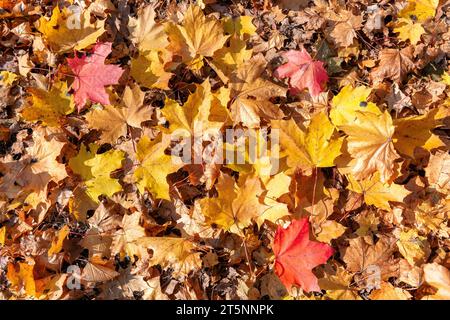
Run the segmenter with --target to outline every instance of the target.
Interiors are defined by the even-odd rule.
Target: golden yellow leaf
[[[408,0],[407,6],[399,12],[398,16],[401,18],[409,18],[413,15],[419,22],[423,22],[430,18],[434,17],[436,13],[436,10],[439,4],[439,0]]]
[[[414,158],[414,151],[416,147],[422,147],[428,150],[431,150],[445,145],[440,139],[431,132],[431,130],[440,125],[445,114],[441,109],[435,108],[426,114],[417,116],[411,116],[394,120],[395,132],[393,136],[395,140],[394,145],[397,150],[401,153]]]
[[[136,44],[138,45],[139,51],[159,50],[167,47],[169,43],[167,36],[164,29],[164,26],[160,23],[155,22],[156,15],[154,6],[149,5],[138,12],[138,17],[129,19],[128,27],[131,35],[130,39]]]
[[[72,11],[68,8],[64,8],[61,12],[58,6],[55,6],[51,17],[49,20],[43,16],[37,22],[37,30],[42,33],[44,37],[54,51],[61,52],[66,52],[72,50],[81,50],[93,44],[97,41],[98,37],[102,35],[105,31],[104,27],[105,21],[98,20],[91,25],[90,18],[91,13],[89,9],[80,14],[78,11]]]
[[[0,84],[3,86],[8,86],[12,85],[15,80],[16,80],[18,76],[15,74],[11,72],[7,71],[1,71],[0,74]]]
[[[122,187],[118,181],[119,180],[110,177],[111,172],[116,170],[122,167],[122,161],[124,158],[124,152],[122,151],[113,149],[101,154],[95,154],[100,146],[93,144],[89,144],[89,152],[86,148],[84,144],[82,144],[78,155],[69,160],[69,166],[75,173],[80,175],[83,179],[86,187],[86,192],[95,202],[99,202],[98,197],[101,195],[111,196],[122,189]]]
[[[419,236],[416,229],[410,229],[406,231],[404,230],[401,231],[399,241],[398,239],[397,244],[399,251],[408,262],[412,265],[420,265],[424,263],[430,253],[430,247],[427,241],[426,237]]]
[[[339,127],[342,130],[348,135],[347,139],[348,151],[354,160],[352,172],[357,179],[361,179],[375,172],[379,172],[381,181],[388,181],[393,174],[394,162],[399,156],[395,150],[393,142],[394,126],[390,114],[386,111],[382,114],[376,114],[369,112],[357,112],[357,117],[355,121]]]
[[[11,285],[18,293],[23,292],[28,296],[36,296],[36,286],[33,273],[34,265],[34,261],[31,261],[31,263],[23,262],[18,263],[19,271],[17,272],[13,263],[9,263],[7,267],[7,272],[6,276]]]
[[[339,238],[345,232],[346,228],[341,224],[333,220],[325,220],[324,222],[320,224],[319,229],[319,231],[316,237],[317,240],[321,242],[326,242],[326,243],[330,244],[332,239],[333,240]]]
[[[268,208],[259,199],[263,192],[262,184],[259,178],[255,176],[241,175],[237,184],[231,176],[224,174],[220,174],[216,187],[218,194],[218,198],[206,198],[199,200],[200,207],[208,222],[213,223],[225,230],[241,235],[241,229],[250,225],[252,220],[259,217]]]
[[[149,248],[153,250],[153,255],[150,261],[151,265],[160,265],[163,269],[172,268],[174,275],[186,275],[190,272],[201,268],[201,264],[200,253],[195,252],[195,247],[193,243],[187,239],[170,237],[144,237],[137,240],[137,244],[146,248]]]
[[[93,109],[86,115],[86,119],[90,128],[100,130],[101,134],[100,143],[108,143],[115,144],[120,136],[126,136],[130,127],[139,128],[144,121],[150,120],[153,112],[150,106],[143,105],[145,94],[140,90],[139,86],[135,86],[132,88],[126,86],[123,96],[123,102],[124,106],[118,107],[110,105],[106,106],[102,109]]]
[[[173,74],[166,70],[166,66],[172,58],[171,53],[166,50],[158,50],[154,49],[149,51],[140,51],[137,58],[132,58],[130,74],[138,83],[147,88],[156,88],[165,90],[169,89],[168,85],[169,81]]]
[[[27,92],[32,95],[27,99],[27,103],[21,114],[25,120],[34,122],[41,121],[43,125],[51,126],[53,127],[60,126],[60,122],[62,117],[73,112],[75,108],[73,95],[70,95],[66,82],[55,82],[49,92],[39,88],[28,88]]]
[[[188,66],[194,70],[200,69],[203,65],[203,58],[213,56],[214,52],[223,47],[224,44],[228,37],[224,35],[223,27],[220,21],[212,17],[206,17],[200,7],[195,5],[191,4],[186,11],[182,25],[178,25],[173,23],[168,23],[166,31],[169,37],[171,51],[182,57],[182,61],[188,64]]]
[[[394,287],[391,283],[387,282],[382,282],[380,288],[373,291],[371,293],[368,297],[372,300],[408,300],[412,298],[411,294],[407,291],[397,287]]]
[[[272,129],[278,129],[280,136],[280,142],[282,154],[287,156],[287,163],[290,168],[294,169],[297,167],[303,168],[326,167],[334,166],[334,160],[340,154],[340,150],[343,142],[343,138],[332,138],[335,128],[324,113],[317,113],[311,120],[311,122],[306,131],[302,131],[298,126],[293,119],[287,120],[276,120],[272,121]]]
[[[134,180],[137,185],[139,192],[144,193],[146,189],[157,198],[170,200],[169,191],[169,185],[166,179],[168,174],[175,172],[183,165],[173,157],[164,153],[165,149],[170,145],[170,139],[161,139],[161,136],[152,141],[146,136],[143,136],[137,145],[137,156],[139,164],[133,175]]]
[[[326,296],[333,300],[362,300],[358,293],[357,288],[353,289],[350,287],[352,282],[353,275],[340,266],[334,274],[326,273],[324,277],[318,280],[319,285],[322,290],[326,290]]]
[[[425,30],[420,23],[416,23],[409,18],[400,18],[395,24],[394,32],[399,34],[399,39],[403,41],[409,40],[411,44],[415,45],[421,40],[421,35],[425,33]]]
[[[6,239],[6,226],[4,226],[0,228],[0,245],[4,246]]]
[[[253,17],[249,16],[241,16],[237,17],[227,17],[223,18],[223,21],[224,31],[229,34],[235,34],[241,36],[245,35],[246,34],[251,36],[255,34],[257,28],[252,24]]]
[[[48,256],[59,253],[62,249],[63,243],[66,238],[69,234],[70,232],[70,228],[66,225],[64,225],[58,232],[56,237],[53,240],[51,246],[48,251]]]
[[[364,112],[370,112],[376,114],[381,114],[379,108],[372,102],[367,101],[368,97],[371,93],[371,89],[364,86],[355,87],[348,85],[343,87],[337,95],[333,97],[330,112],[330,118],[335,126],[339,126],[353,123],[357,116],[357,111]]]
[[[374,205],[379,208],[390,211],[389,201],[403,202],[403,199],[410,193],[403,186],[392,183],[391,184],[383,183],[380,179],[380,174],[377,172],[370,177],[357,181],[352,175],[348,175],[349,184],[346,188],[363,195],[365,203],[369,205]]]

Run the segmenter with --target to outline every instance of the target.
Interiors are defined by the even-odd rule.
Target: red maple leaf
[[[323,86],[328,80],[328,76],[326,71],[323,66],[323,62],[319,61],[314,61],[306,50],[302,49],[301,51],[289,50],[281,55],[289,61],[275,70],[274,75],[278,78],[290,78],[289,83],[290,90],[292,94],[296,94],[307,88],[312,96],[316,96],[323,91]]]
[[[105,105],[109,104],[109,97],[104,87],[110,85],[117,84],[124,71],[123,69],[115,65],[105,65],[104,63],[107,56],[111,53],[112,43],[97,43],[89,55],[83,55],[80,59],[76,56],[72,59],[68,58],[67,61],[75,76],[75,79],[72,85],[74,92],[74,99],[79,112],[85,105],[88,98],[91,102],[96,102]]]
[[[305,292],[316,291],[321,291],[316,277],[311,270],[317,266],[325,263],[334,252],[333,248],[326,244],[309,240],[309,223],[307,217],[299,220],[293,220],[289,226],[285,229],[279,226],[276,232],[274,240],[273,249],[275,256],[275,271],[278,276],[285,286],[289,289],[295,284],[300,286]]]

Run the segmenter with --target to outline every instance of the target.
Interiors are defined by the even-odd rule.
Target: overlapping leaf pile
[[[198,1],[193,3],[170,1],[67,1],[59,6],[46,1],[0,1],[1,66],[0,81],[1,112],[0,143],[0,299],[450,299],[449,219],[450,158],[448,152],[450,89],[449,61],[450,43],[450,4],[435,0],[377,1],[232,1]],[[216,157],[213,138],[205,138],[200,162],[184,163],[174,152],[174,136],[181,131],[191,136],[209,129],[224,135],[227,129],[256,132],[258,145],[271,145],[270,153],[255,159],[248,150],[242,153],[245,163],[210,161]],[[237,153],[237,143],[227,141],[223,149]],[[266,131],[279,134],[279,144],[272,141]]]

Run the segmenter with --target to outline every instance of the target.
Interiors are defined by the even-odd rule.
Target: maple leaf
[[[173,52],[182,57],[183,62],[188,63],[189,67],[195,70],[200,69],[203,65],[203,58],[213,56],[214,52],[223,47],[224,44],[228,37],[224,35],[223,27],[219,20],[210,17],[206,17],[199,6],[191,4],[186,11],[182,25],[178,25],[169,23],[166,30],[168,34],[170,43],[169,47]]]
[[[75,78],[71,88],[75,90],[75,102],[79,111],[84,107],[88,98],[92,102],[96,102],[106,105],[110,104],[108,95],[104,87],[108,85],[117,84],[124,71],[122,68],[114,65],[105,65],[104,63],[107,56],[111,53],[112,43],[97,43],[94,47],[89,56],[83,54],[82,58],[75,57],[67,59],[68,64],[74,74]]]
[[[396,287],[394,287],[391,283],[387,282],[382,282],[379,289],[373,290],[369,296],[370,300],[408,300],[412,297],[410,293],[407,291],[403,289]]]
[[[400,18],[395,25],[394,32],[399,34],[399,38],[403,41],[410,40],[411,44],[416,45],[421,39],[421,35],[425,33],[425,30],[420,23],[415,23],[412,19]]]
[[[442,122],[442,120],[445,116],[446,110],[443,109],[436,108],[423,115],[413,116],[397,119],[394,120],[395,132],[393,137],[395,140],[394,147],[401,153],[414,158],[414,150],[418,147],[422,147],[427,150],[431,150],[445,145],[440,138],[433,134],[431,130],[439,126]]]
[[[166,50],[152,50],[148,51],[140,51],[138,58],[132,58],[131,63],[130,75],[141,85],[148,88],[170,89],[168,86],[170,78],[174,75],[170,72],[166,71],[166,66],[172,58],[172,54]]]
[[[96,153],[99,147],[97,144],[89,144],[89,151],[83,143],[78,154],[78,155],[69,160],[69,166],[74,173],[78,174],[83,178],[87,193],[95,202],[99,203],[98,196],[102,195],[111,196],[122,189],[122,187],[118,181],[119,180],[110,177],[111,172],[122,167],[122,161],[124,158],[124,152],[117,150],[110,150],[101,154]]]
[[[6,276],[8,280],[12,287],[19,292],[23,288],[26,295],[31,296],[36,296],[36,285],[33,273],[34,265],[34,261],[30,261],[30,263],[26,262],[18,262],[18,271],[16,271],[15,265],[10,262],[7,266],[7,272]],[[32,260],[31,258],[26,260]]]
[[[412,265],[418,264],[419,265],[424,263],[428,257],[430,253],[430,247],[427,241],[427,238],[419,235],[416,229],[411,229],[407,230],[403,230],[400,234],[399,241],[398,239],[397,244],[399,251],[408,262]]]
[[[354,164],[352,168],[352,172],[358,179],[363,178],[377,171],[379,172],[382,181],[387,181],[393,174],[393,170],[394,162],[399,156],[395,150],[393,142],[394,128],[390,114],[386,111],[382,114],[376,114],[368,112],[359,112],[358,110],[356,121],[339,127],[342,130],[347,134],[348,151],[354,159]]]
[[[413,60],[413,48],[410,46],[399,50],[401,49],[384,49],[380,51],[379,56],[379,65],[371,72],[370,76],[374,82],[381,82],[385,79],[388,78],[392,80],[397,83],[400,83],[406,76],[408,72],[412,71],[415,67]]]
[[[258,128],[260,125],[261,117],[268,119],[279,119],[283,116],[283,112],[268,99],[272,97],[285,95],[286,89],[266,79],[263,75],[266,68],[267,62],[261,54],[258,54],[240,66],[231,77],[231,88],[230,92],[231,104],[230,108],[233,120],[236,124],[241,123],[245,126],[251,128]]]
[[[334,160],[340,153],[343,138],[332,139],[334,128],[326,115],[322,113],[318,113],[311,119],[311,123],[305,132],[300,129],[293,119],[287,120],[278,120],[272,121],[272,129],[278,129],[280,136],[280,143],[282,150],[282,154],[287,156],[287,163],[290,168],[303,167],[303,168],[320,167],[329,167],[334,166]]]
[[[69,234],[70,232],[70,228],[66,225],[65,225],[58,231],[57,235],[53,241],[52,242],[51,246],[48,251],[48,256],[59,253],[62,249],[63,243],[66,238]]]
[[[326,273],[324,278],[319,279],[318,283],[321,289],[327,291],[326,296],[334,300],[362,300],[362,298],[360,297],[356,288],[351,288],[352,278],[353,280],[353,275],[345,270],[346,269],[341,266],[340,265],[334,274]]]
[[[4,86],[10,86],[17,80],[18,76],[15,74],[11,72],[7,71],[1,71],[0,74],[0,83]]]
[[[132,87],[134,88],[126,87],[123,96],[123,102],[124,106],[120,107],[109,105],[101,109],[93,109],[86,115],[86,119],[90,128],[97,129],[102,132],[100,142],[114,144],[119,137],[127,135],[129,127],[140,128],[141,122],[150,120],[153,112],[148,106],[143,105],[145,94],[136,86]]]
[[[299,220],[293,220],[289,226],[285,229],[278,225],[274,238],[273,249],[275,256],[275,271],[289,291],[292,285],[299,285],[305,292],[320,291],[317,278],[311,270],[318,265],[326,263],[328,259],[332,256],[334,252],[333,248],[326,244],[309,240],[309,223],[307,217]]]
[[[252,219],[259,217],[268,208],[258,199],[264,191],[262,184],[259,178],[255,176],[244,175],[240,176],[237,184],[231,176],[225,174],[221,174],[216,185],[216,189],[218,193],[218,198],[206,198],[199,200],[199,204],[204,215],[210,223],[214,223],[223,229],[241,235],[241,229],[246,227],[251,224]]]
[[[138,45],[140,51],[147,51],[157,49],[162,49],[166,48],[169,44],[168,38],[166,32],[165,34],[164,26],[160,23],[155,22],[156,13],[153,5],[149,5],[142,9],[138,13],[138,18],[130,18],[128,25],[131,37],[130,38],[134,43]]]
[[[119,273],[112,269],[106,266],[100,265],[102,264],[92,263],[88,261],[84,267],[81,275],[81,279],[88,282],[106,282],[111,280],[119,276]]]
[[[329,34],[336,44],[341,47],[349,47],[354,44],[354,40],[357,36],[357,30],[361,29],[362,25],[363,17],[360,15],[355,15],[351,12],[346,10],[341,10],[340,12],[332,17],[333,22],[334,22],[330,29],[331,30]]]
[[[58,158],[65,143],[53,138],[48,139],[40,129],[33,132],[33,145],[26,148],[27,154],[18,161],[6,161],[0,164],[0,170],[2,173],[0,188],[0,192],[4,193],[10,198],[14,198],[23,193],[30,193],[38,197],[30,203],[34,208],[40,202],[44,202],[46,199],[47,186],[50,181],[59,182],[65,178],[67,174],[64,164],[58,162]]]
[[[252,23],[253,17],[249,16],[240,16],[236,17],[227,17],[223,18],[223,23],[224,31],[229,34],[235,34],[241,36],[246,35],[246,34],[251,36],[255,34],[257,29]]]
[[[146,248],[149,248],[153,250],[153,255],[150,261],[150,265],[159,265],[164,269],[169,267],[173,269],[173,273],[175,276],[180,274],[187,275],[190,271],[200,269],[201,265],[200,253],[195,252],[195,247],[193,243],[187,239],[170,237],[144,237],[137,240],[137,244]]]
[[[364,201],[369,205],[374,205],[379,208],[389,211],[390,210],[389,201],[402,202],[403,200],[409,193],[403,186],[392,183],[383,183],[380,179],[380,173],[376,171],[373,175],[362,180],[356,180],[352,175],[348,175],[349,184],[347,188],[364,196]]]
[[[431,155],[427,166],[425,169],[426,175],[431,186],[435,188],[439,191],[443,193],[448,193],[450,190],[450,155],[445,151],[439,151]]]
[[[168,122],[169,127],[163,130],[172,134],[176,133],[189,135],[193,137],[195,133],[200,133],[204,130],[209,130],[211,133],[220,129],[228,116],[226,108],[222,107],[216,97],[211,93],[211,86],[207,78],[201,85],[197,85],[194,93],[189,96],[185,104],[181,107],[176,101],[169,99],[166,100],[165,106],[161,111]]]
[[[439,0],[408,0],[407,6],[400,11],[398,15],[401,18],[409,18],[413,16],[420,22],[425,22],[426,20],[435,16],[436,10],[439,4]]]
[[[58,6],[54,7],[50,20],[43,16],[37,21],[37,30],[42,33],[53,50],[60,52],[66,52],[72,50],[81,50],[96,42],[99,36],[101,36],[105,31],[104,27],[105,21],[97,21],[91,25],[90,18],[91,13],[89,9],[80,14],[76,11],[72,11],[68,8],[64,8],[61,12]]]
[[[150,192],[157,198],[170,200],[169,185],[166,179],[168,174],[175,172],[183,165],[180,163],[176,163],[172,156],[166,155],[164,152],[170,143],[170,139],[162,139],[160,134],[155,140],[151,141],[149,137],[145,136],[141,138],[137,145],[137,153],[136,153],[139,163],[139,165],[134,172],[133,178],[139,190],[139,192],[144,193],[146,189]]]
[[[135,241],[146,236],[145,229],[140,225],[140,221],[142,214],[141,212],[134,212],[133,214],[129,214],[124,215],[121,224],[121,229],[117,230],[113,237],[113,241],[111,246],[111,250],[113,254],[119,253],[123,255],[126,255],[132,258],[136,255],[136,256],[140,256],[139,250],[139,246]]]
[[[433,287],[437,288],[437,292],[435,294],[426,296],[422,299],[427,300],[450,300],[450,271],[445,267],[434,262],[434,263],[425,264],[423,267],[425,281]]]
[[[392,255],[396,250],[395,239],[387,236],[382,236],[375,245],[371,241],[371,237],[360,237],[349,240],[349,246],[343,250],[342,257],[347,266],[347,271],[354,272],[361,272],[366,278],[374,266],[379,267],[381,279],[386,280],[390,277],[398,273],[398,266],[394,263],[396,262]]]
[[[357,116],[357,111],[364,112],[371,112],[375,114],[381,114],[381,112],[377,106],[372,102],[368,102],[367,100],[371,92],[371,89],[364,86],[352,87],[354,86],[348,85],[343,87],[337,95],[333,97],[331,105],[330,118],[335,126],[339,126],[353,123]]]
[[[209,62],[211,66],[215,67],[215,71],[216,71],[223,82],[227,83],[232,76],[236,69],[237,69],[246,62],[252,57],[253,50],[249,49],[246,49],[246,42],[238,37],[236,36],[232,36],[229,41],[229,46],[225,46],[214,53],[213,60],[212,62]]]
[[[27,91],[32,96],[27,100],[27,104],[20,115],[26,120],[35,122],[41,120],[42,124],[55,127],[60,125],[60,121],[63,116],[69,114],[74,111],[74,105],[73,96],[69,95],[67,85],[65,82],[55,82],[49,92],[39,88],[28,88]]]
[[[287,63],[277,68],[274,73],[274,76],[278,78],[289,78],[289,84],[292,94],[298,94],[307,87],[311,96],[316,96],[323,92],[324,86],[328,80],[328,75],[323,66],[323,62],[313,60],[307,51],[303,47],[302,51],[290,50],[282,54],[282,56],[289,61]]]

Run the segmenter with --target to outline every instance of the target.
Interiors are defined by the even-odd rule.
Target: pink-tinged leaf
[[[328,80],[328,76],[326,71],[323,66],[323,62],[319,61],[314,61],[306,50],[302,49],[301,51],[289,50],[281,55],[289,61],[287,63],[277,68],[274,74],[278,79],[286,78],[290,78],[289,83],[290,89],[292,94],[296,94],[307,88],[312,96],[316,96],[322,92],[325,85]]]
[[[84,55],[79,59],[76,55],[73,59],[67,58],[68,64],[75,76],[75,79],[72,85],[74,92],[74,99],[79,112],[84,107],[88,99],[92,102],[107,105],[110,103],[108,94],[105,90],[105,86],[117,84],[124,71],[121,67],[114,65],[105,65],[105,58],[111,53],[112,43],[97,43],[89,55]]]
[[[312,269],[317,266],[325,263],[331,257],[334,252],[332,247],[324,243],[310,241],[309,236],[309,223],[307,217],[299,220],[293,220],[289,226],[285,229],[278,227],[274,240],[273,249],[275,256],[275,272],[286,287],[289,289],[294,285],[299,285],[305,292],[320,291],[317,278],[313,273]]]

